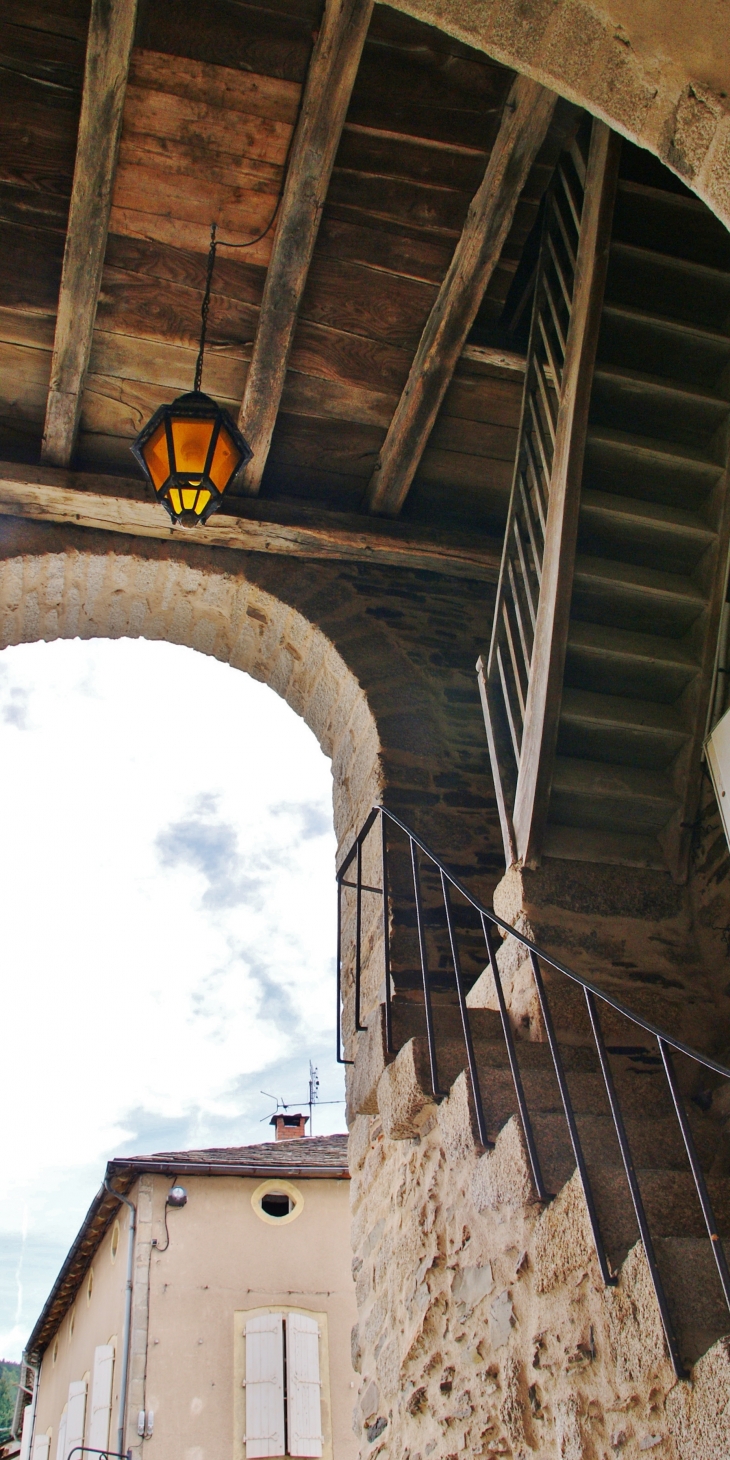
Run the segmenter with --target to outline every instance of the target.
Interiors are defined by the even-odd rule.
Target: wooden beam
[[[372,12],[373,0],[327,0],[324,17],[311,61],[283,193],[275,239],[265,285],[255,343],[238,422],[254,453],[251,461],[237,484],[237,490],[252,496],[259,492],[285,381],[292,342],[335,157]]]
[[[71,461],[77,433],[83,383],[88,363],[101,280],[129,64],[135,29],[136,0],[92,0],[87,45],[84,83],[73,184],[67,229],[42,451],[42,461],[66,467]]]
[[[298,504],[234,499],[204,527],[189,528],[173,527],[163,508],[153,500],[141,480],[0,462],[0,514],[142,537],[251,552],[268,552],[302,558],[362,562],[435,572],[453,577],[496,583],[501,555],[500,542],[483,534],[432,531],[417,524],[370,522],[359,514],[337,513]]]
[[[414,361],[369,486],[367,502],[370,512],[395,518],[401,510],[493,270],[499,260],[524,183],[547,132],[558,96],[521,75],[510,91],[501,125],[483,180],[475,196],[449,268],[422,335]]]

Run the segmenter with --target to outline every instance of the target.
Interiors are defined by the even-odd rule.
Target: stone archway
[[[19,643],[60,638],[144,638],[180,644],[230,664],[271,687],[304,719],[333,763],[335,828],[340,845],[352,834],[381,790],[378,734],[366,694],[328,636],[298,610],[239,573],[221,570],[215,561],[193,565],[180,555],[150,554],[130,540],[110,551],[108,542],[75,545],[25,542],[26,551],[10,552],[0,564],[0,649]]]
[[[397,8],[448,33],[580,104],[630,139],[658,155],[730,228],[730,54],[727,43],[727,15],[713,0],[696,0],[692,6],[678,6],[667,0],[543,0],[394,0]]]

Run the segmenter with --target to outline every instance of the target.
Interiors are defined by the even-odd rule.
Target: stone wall
[[[351,1130],[353,1242],[359,1321],[353,1333],[353,1356],[362,1381],[352,1421],[368,1460],[459,1460],[467,1456],[586,1460],[638,1457],[646,1451],[659,1460],[725,1460],[730,1450],[730,1340],[719,1340],[695,1367],[692,1382],[677,1380],[667,1357],[656,1304],[641,1246],[634,1247],[621,1267],[617,1286],[605,1288],[598,1268],[582,1192],[575,1175],[546,1210],[534,1204],[522,1141],[514,1119],[504,1128],[493,1151],[482,1154],[470,1131],[465,1077],[438,1109],[423,1107],[420,1136],[389,1140],[378,1117],[358,1116]]]

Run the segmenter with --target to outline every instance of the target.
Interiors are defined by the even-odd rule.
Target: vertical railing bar
[[[598,1010],[591,990],[584,989],[590,1022],[597,1050],[629,1189],[669,1351],[677,1378],[686,1377],[686,1370],[683,1364],[658,1265],[645,1207],[605,1043]]]
[[[533,430],[536,437],[548,494],[552,470],[552,463],[548,461],[548,457],[543,435],[542,424],[536,407],[534,394],[531,394],[528,402],[533,424]]]
[[[546,422],[554,451],[556,436],[556,424],[553,412],[553,404],[550,398],[542,361],[536,355],[536,372],[540,394],[543,404]]]
[[[536,612],[532,596],[532,589],[527,561],[525,557],[524,548],[517,517],[515,513],[514,524],[514,535],[524,587],[525,597],[529,610],[533,633],[535,628],[536,620]],[[528,655],[528,670],[531,657],[531,650]],[[510,567],[512,567],[512,560],[508,560]]]
[[[525,714],[525,696],[519,672],[513,634],[509,616],[507,600],[505,595],[502,602],[502,610],[508,648],[510,656],[521,715],[523,723]]]
[[[669,1048],[662,1039],[658,1041],[666,1075],[701,1207],[727,1306],[730,1310],[730,1273],[723,1246],[717,1230],[717,1225],[711,1200],[677,1081],[673,1058]]]
[[[342,884],[338,878],[337,883],[337,939],[336,962],[336,998],[337,1002],[336,1023],[336,1059],[339,1064],[352,1064],[353,1062],[342,1057],[342,1034],[341,1030],[342,1010]]]
[[[501,646],[497,645],[496,650],[496,656],[502,691],[517,767],[520,765],[521,749],[516,730],[506,676],[502,659]]]
[[[565,357],[567,346],[567,340],[560,321],[555,301],[547,277],[545,278],[545,293],[563,357]]]
[[[583,1152],[567,1081],[539,964],[534,952],[530,951],[530,958],[545,1028],[576,1162],[582,1185],[600,1268],[606,1285],[615,1285],[616,1279],[610,1269],[601,1232],[591,1184]]]
[[[517,626],[524,659],[526,676],[529,684],[531,656],[531,650],[528,646],[518,592],[518,588],[511,560],[508,560],[507,565]],[[529,595],[526,589],[526,595],[529,606]]]
[[[356,928],[355,932],[356,944],[355,967],[355,1032],[364,1032],[365,1028],[360,1022],[361,1004],[361,922],[362,900],[362,832],[357,838],[356,869]]]
[[[380,813],[383,919],[384,972],[385,980],[385,1014],[386,1048],[389,1054],[395,1054],[393,1043],[391,984],[389,927],[387,829],[386,819],[381,808]]]
[[[492,930],[488,926],[484,914],[480,914],[492,975],[494,980],[503,1032],[527,1150],[538,1200],[547,1203],[551,1198],[545,1185],[525,1093],[524,1086],[517,1056],[513,1031],[510,1023],[499,969],[494,948]]]
[[[572,294],[566,281],[562,265],[553,240],[549,232],[547,238],[548,246],[553,262],[553,263],[568,311],[572,311]]]
[[[438,1083],[437,1060],[429,975],[420,886],[420,875],[416,847],[412,837],[409,837],[413,876],[420,957],[424,992],[424,1005],[431,1072],[432,1091],[435,1099],[443,1097],[446,1092],[441,1091]]]
[[[480,1141],[485,1149],[493,1148],[494,1143],[489,1140],[483,1106],[481,1086],[473,1043],[469,1013],[463,986],[462,970],[455,931],[453,925],[452,911],[449,887],[444,871],[440,869],[443,896],[458,998],[459,1002],[467,1059]]]
[[[574,274],[577,266],[577,256],[568,232],[566,224],[557,200],[556,190],[553,190],[551,195],[552,207],[561,233],[568,257],[571,268]]]
[[[521,470],[519,474],[518,483],[533,556],[534,569],[539,588],[542,575],[542,564],[536,539],[534,516],[525,482],[525,473]]]
[[[553,352],[552,345],[548,331],[541,317],[538,322],[549,366],[553,377],[556,393],[559,399],[562,389],[562,372],[559,368]]]
[[[577,210],[576,204],[563,166],[560,163],[557,168],[557,172],[567,198],[569,208],[577,231],[580,233],[581,219]]]
[[[532,478],[544,544],[546,526],[546,506],[543,497],[538,464],[536,460],[530,439],[526,434],[524,443],[527,465]]]

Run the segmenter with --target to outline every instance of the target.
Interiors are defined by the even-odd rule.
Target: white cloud
[[[323,1100],[341,1097],[341,1079],[333,1058],[335,910],[330,768],[310,731],[274,693],[240,673],[178,646],[121,640],[23,645],[0,654],[0,903],[4,944],[1,1162],[6,1179],[0,1205],[0,1354],[18,1350],[97,1185],[106,1159],[117,1150],[168,1149],[198,1143],[238,1144],[267,1138],[265,1088],[295,1099],[305,1096],[309,1054],[320,1064]],[[342,1106],[326,1106],[318,1115],[318,1130],[344,1129]],[[24,1219],[27,1223],[26,1253],[17,1276]],[[25,1288],[18,1316],[18,1280]]]

